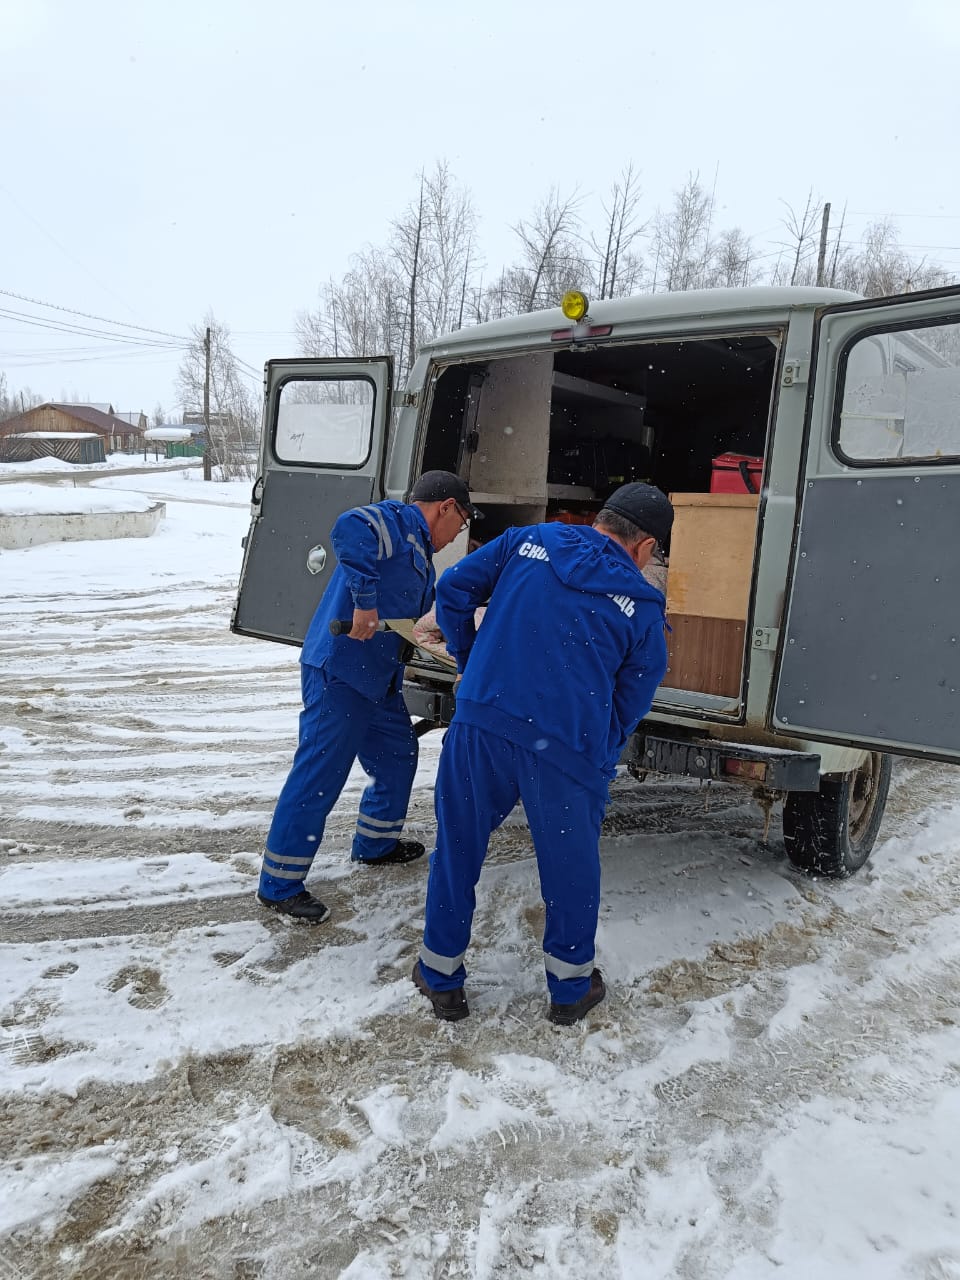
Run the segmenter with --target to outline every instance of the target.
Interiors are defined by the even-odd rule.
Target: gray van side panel
[[[849,474],[808,481],[775,713],[775,722],[794,733],[823,731],[860,742],[873,741],[916,754],[960,751],[960,591],[954,575],[960,535],[960,473],[933,475],[899,471],[882,475],[866,475],[852,484]]]

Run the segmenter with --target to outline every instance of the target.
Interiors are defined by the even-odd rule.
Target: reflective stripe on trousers
[[[370,858],[390,851],[383,846],[386,839],[394,843],[403,826],[417,764],[418,744],[401,694],[393,692],[374,702],[322,669],[303,664],[301,672],[304,707],[300,717],[299,741],[293,765],[279,797],[267,839],[260,884],[261,896],[278,901],[301,892],[324,833],[326,819],[338,798],[356,759],[372,778],[361,799],[362,827],[359,821],[352,852],[355,858]]]

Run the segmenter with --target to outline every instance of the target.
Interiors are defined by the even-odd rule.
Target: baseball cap
[[[483,513],[470,500],[468,487],[462,478],[451,472],[440,470],[432,470],[423,473],[413,486],[410,495],[410,502],[437,502],[453,498],[460,507],[467,512],[472,519],[483,519]]]
[[[635,524],[644,532],[654,537],[661,546],[665,543],[670,534],[674,518],[674,510],[669,500],[661,490],[649,484],[635,482],[621,486],[603,502],[603,508],[613,510]]]

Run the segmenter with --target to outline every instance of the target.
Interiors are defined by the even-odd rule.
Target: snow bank
[[[105,491],[95,488],[23,483],[0,485],[0,515],[90,514],[120,512],[144,512],[151,509],[153,502],[143,494],[125,490],[121,492]]]

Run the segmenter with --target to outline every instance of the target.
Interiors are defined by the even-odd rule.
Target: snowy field
[[[875,855],[859,877],[842,884],[805,880],[785,865],[776,822],[765,845],[761,813],[738,788],[618,780],[605,828],[599,957],[611,995],[580,1027],[549,1025],[539,942],[543,919],[530,843],[519,813],[495,836],[481,886],[469,984],[472,1017],[458,1026],[438,1023],[409,980],[421,929],[426,863],[371,871],[348,862],[358,773],[334,814],[310,884],[334,910],[320,929],[291,926],[259,909],[253,896],[263,836],[294,747],[299,699],[296,650],[231,636],[228,624],[247,521],[248,483],[210,484],[183,467],[94,483],[167,501],[167,518],[152,539],[62,544],[0,553],[0,883],[2,902],[0,1013],[0,1278],[277,1280],[302,1274],[353,1280],[635,1277],[639,1280],[960,1280],[960,773],[934,764],[901,764]],[[438,733],[425,736],[409,829],[429,841]]]

